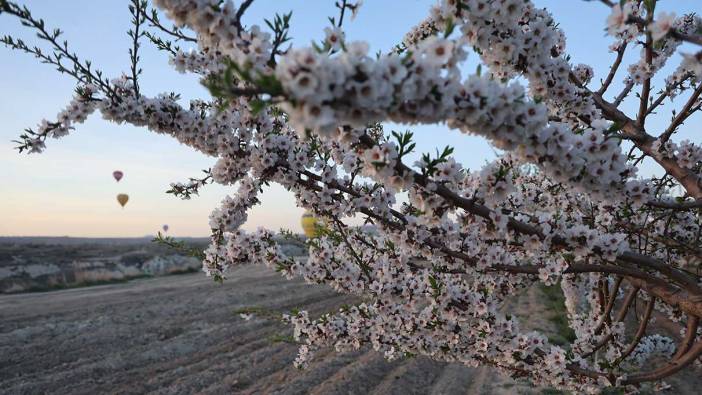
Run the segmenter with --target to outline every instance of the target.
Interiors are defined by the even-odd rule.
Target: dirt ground
[[[296,346],[271,340],[274,335],[286,335],[291,332],[280,324],[264,319],[242,320],[234,311],[242,307],[257,306],[278,310],[303,307],[314,313],[327,311],[345,302],[345,298],[322,287],[311,287],[298,281],[287,281],[263,268],[242,266],[222,285],[215,284],[201,273],[132,281],[125,283],[48,292],[0,296],[0,393],[15,394],[56,393],[140,393],[187,394],[191,393],[372,394],[504,394],[545,392],[497,376],[487,369],[472,369],[458,365],[438,363],[422,357],[389,362],[370,349],[346,354],[326,353],[317,357],[307,370],[301,371],[291,366],[296,354]],[[536,294],[530,293],[528,297],[520,298],[517,309],[535,312],[534,316],[546,316],[536,310]],[[696,380],[678,379],[673,393],[699,393],[691,389]]]

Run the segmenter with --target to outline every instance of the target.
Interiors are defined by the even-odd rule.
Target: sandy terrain
[[[200,273],[131,281],[132,282],[49,292],[0,296],[0,393],[163,393],[211,393],[414,394],[474,394],[543,393],[526,385],[498,377],[487,369],[474,369],[434,362],[422,357],[389,362],[370,349],[348,354],[327,353],[319,356],[309,369],[301,372],[292,366],[297,346],[273,341],[271,336],[291,333],[285,326],[263,319],[243,320],[233,311],[241,307],[260,306],[278,310],[304,307],[315,313],[329,310],[345,301],[345,297],[321,287],[311,287],[296,281],[286,281],[278,275],[256,267],[245,267],[237,270],[224,285],[217,285]],[[547,312],[537,310],[538,290],[521,297],[515,308],[538,317],[547,317]],[[676,393],[690,393],[690,386],[677,387]],[[549,322],[536,320],[535,325],[549,326]]]

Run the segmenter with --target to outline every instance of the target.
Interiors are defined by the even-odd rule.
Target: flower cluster
[[[649,30],[654,41],[658,41],[665,37],[671,30],[676,28],[676,18],[675,13],[671,13],[661,12],[657,16],[655,21],[649,26]]]
[[[687,140],[682,140],[679,144],[672,141],[666,141],[663,145],[660,140],[656,140],[653,144],[654,151],[663,158],[670,158],[675,159],[680,166],[684,168],[693,169],[698,168],[702,160],[702,147]]]
[[[639,25],[634,23],[629,23],[630,18],[640,17],[644,13],[645,9],[641,3],[634,1],[626,1],[622,4],[616,4],[612,7],[611,12],[606,21],[608,33],[624,42],[629,42],[635,40],[641,32]]]
[[[573,68],[572,72],[579,82],[585,85],[589,84],[594,75],[593,69],[589,65],[583,64],[579,64]]]
[[[681,65],[682,69],[689,70],[693,74],[699,79],[702,79],[702,51],[695,54],[683,54],[683,61]]]
[[[649,78],[661,69],[681,44],[681,41],[668,36],[667,33],[671,28],[682,33],[687,34],[696,31],[700,23],[699,18],[692,14],[684,16],[676,19],[674,14],[670,15],[664,13],[655,24],[651,26],[652,35],[656,41],[656,45],[651,48],[651,61],[649,62],[647,58],[647,49],[642,47],[639,61],[633,64],[628,67],[629,76],[634,83],[641,84],[644,80]]]
[[[479,49],[483,63],[489,66],[492,75],[501,79],[507,79],[522,73],[529,81],[529,87],[533,97],[542,98],[548,106],[550,112],[570,122],[579,123],[579,119],[593,120],[599,117],[595,107],[586,93],[570,80],[571,67],[562,56],[565,50],[565,40],[563,32],[557,27],[551,16],[546,10],[538,9],[530,2],[504,0],[492,2],[477,0],[465,2],[442,1],[439,6],[432,11],[438,23],[444,24],[458,16],[463,36],[471,46]]]
[[[82,123],[86,120],[88,116],[96,110],[98,106],[98,101],[93,99],[93,95],[99,90],[93,85],[82,85],[77,88],[77,93],[65,109],[58,113],[55,123],[44,119],[38,126],[36,132],[30,131],[31,135],[27,135],[27,149],[32,153],[38,153],[43,151],[45,147],[44,141],[48,136],[57,139],[66,136],[74,129],[74,125]]]
[[[220,72],[224,70],[224,66],[221,57],[217,55],[215,51],[208,50],[202,51],[197,51],[193,50],[187,51],[178,50],[171,58],[169,62],[178,72],[183,73],[189,72],[206,75],[207,74]]]
[[[333,52],[339,51],[342,47],[344,41],[345,35],[343,31],[340,27],[336,26],[328,27],[324,28],[325,36],[325,43],[329,49]]]
[[[253,68],[262,72],[268,69],[267,65],[272,49],[270,34],[261,30],[259,26],[255,25],[244,31],[236,19],[237,10],[232,1],[221,2],[214,0],[154,0],[154,4],[164,10],[167,16],[172,19],[177,26],[188,26],[198,33],[198,42],[203,49],[217,50],[223,55],[240,64],[248,64]]]
[[[282,33],[271,24],[274,34],[240,24],[246,2],[239,9],[229,0],[155,0],[176,24],[196,31],[198,47],[173,53],[171,63],[179,72],[199,74],[207,81],[222,76],[226,83],[211,101],[194,100],[185,106],[175,93],[149,97],[139,94],[134,75],[83,87],[55,124],[47,123],[25,139],[38,151],[47,136],[59,137],[95,110],[112,122],[133,124],[171,137],[214,158],[207,178],[173,186],[174,191],[195,191],[209,180],[236,189],[210,214],[211,244],[204,253],[203,270],[220,281],[237,265],[256,264],[361,298],[362,302],[313,319],[304,311],[285,316],[301,345],[295,364],[304,368],[323,346],[346,352],[368,344],[391,360],[411,353],[471,366],[488,365],[508,374],[560,389],[596,393],[604,386],[637,384],[644,376],[632,374],[652,357],[670,358],[675,348],[670,338],[652,334],[631,340],[630,309],[639,300],[674,323],[693,325],[701,283],[694,275],[702,226],[694,197],[677,197],[673,192],[683,182],[672,174],[649,180],[636,180],[637,162],[622,152],[623,123],[619,115],[598,103],[587,87],[595,73],[589,65],[570,66],[565,55],[565,37],[549,13],[524,0],[444,0],[431,9],[430,15],[407,34],[394,53],[372,57],[367,43],[348,41],[339,23],[325,29],[321,47],[280,49]],[[318,236],[306,240],[308,259],[287,257],[271,230],[243,231],[250,209],[259,203],[262,186],[277,183],[293,194],[297,205],[320,217]],[[472,172],[459,164],[449,147],[408,164],[406,155],[416,149],[411,133],[384,133],[381,122],[445,124],[462,132],[481,136],[502,151],[497,159]],[[506,310],[510,299],[538,283],[560,286],[575,339],[569,347],[553,345],[544,333],[533,331]],[[692,32],[698,20],[661,14],[648,29],[655,36],[654,61],[643,60],[634,66],[643,79],[659,70],[679,44],[669,31]],[[644,138],[650,158],[693,176],[701,172],[702,150],[697,142]],[[615,5],[607,25],[621,48],[641,35],[642,26],[628,21],[645,14],[635,1]],[[695,84],[700,56],[689,57],[668,80],[665,96],[681,95]],[[464,77],[461,65],[472,48],[488,70]],[[349,226],[348,218],[363,218],[369,227]],[[360,3],[337,5],[356,14]],[[701,107],[693,97],[688,116]],[[518,75],[530,81],[528,90],[521,87]]]
[[[409,123],[432,123],[446,120],[448,125],[467,133],[481,134],[501,149],[514,150],[523,161],[541,164],[543,170],[561,182],[572,182],[576,187],[597,196],[612,197],[632,187],[623,182],[633,175],[633,170],[626,165],[626,158],[615,141],[604,139],[603,131],[609,126],[606,122],[595,122],[582,136],[570,133],[566,124],[547,123],[546,107],[525,100],[525,93],[518,84],[504,86],[486,78],[471,76],[462,84],[444,76],[442,70],[453,68],[452,63],[462,58],[462,50],[450,41],[434,37],[424,41],[407,60],[395,54],[386,55],[375,61],[367,56],[367,47],[357,43],[348,43],[348,51],[334,57],[308,50],[295,50],[282,59],[275,73],[286,92],[295,102],[283,104],[290,117],[290,121],[300,133],[307,130],[326,138],[336,136],[336,122],[342,122],[357,127],[383,119]]]
[[[439,30],[435,23],[434,18],[428,17],[410,30],[405,35],[402,41],[402,43],[405,47],[410,48],[415,47],[419,43],[427,39],[431,36],[436,34]]]

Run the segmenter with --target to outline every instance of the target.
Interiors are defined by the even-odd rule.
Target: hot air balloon
[[[124,175],[122,171],[118,170],[117,170],[112,173],[114,178],[118,182],[122,179],[123,175]]]
[[[301,223],[303,230],[305,234],[308,238],[312,238],[318,236],[319,230],[321,223],[318,219],[314,217],[313,213],[307,210],[302,216]]]
[[[129,200],[129,196],[126,194],[118,194],[117,196],[117,200],[122,207],[124,207],[128,201]]]
[[[164,232],[168,232],[169,226],[170,225],[164,224],[162,227],[162,228]]]

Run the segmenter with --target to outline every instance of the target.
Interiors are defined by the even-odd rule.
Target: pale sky
[[[36,155],[18,154],[12,141],[27,127],[35,127],[43,118],[52,119],[70,100],[75,85],[72,79],[26,55],[0,47],[0,236],[21,235],[112,237],[142,236],[156,233],[166,222],[174,236],[203,236],[209,233],[207,216],[232,189],[209,184],[199,196],[185,202],[165,193],[171,182],[183,181],[212,166],[215,161],[177,143],[170,137],[156,135],[144,129],[109,123],[94,115],[70,135],[60,140],[48,140],[46,152]],[[24,2],[36,16],[44,18],[49,26],[62,28],[74,51],[110,76],[117,76],[128,70],[128,31],[130,18],[125,0],[34,0]],[[548,7],[567,34],[572,63],[588,63],[596,70],[592,85],[598,87],[614,56],[606,48],[613,40],[603,34],[607,9],[601,3],[576,0],[536,0],[537,5]],[[346,25],[346,40],[368,40],[371,44],[371,52],[386,51],[399,41],[407,30],[424,18],[433,0],[366,0],[356,20]],[[327,16],[336,16],[333,0],[257,0],[247,14],[245,25],[260,24],[275,12],[293,11],[291,34],[295,45],[308,45],[311,40],[322,38]],[[147,96],[170,91],[182,93],[185,98],[208,97],[195,77],[178,74],[168,66],[166,56],[144,41],[142,48],[142,90]],[[481,139],[463,135],[439,125],[413,128],[422,153],[450,143],[456,150],[456,158],[466,167],[475,169],[496,156],[494,150]],[[277,230],[282,227],[300,231],[299,221],[302,210],[295,207],[293,197],[281,188],[273,187],[262,196],[263,204],[253,209],[245,229],[263,226]],[[0,35],[10,34],[32,43],[37,41],[31,32],[9,17],[0,14]],[[695,0],[660,1],[659,10],[702,13],[702,2]],[[698,113],[687,122],[679,137],[702,141]],[[649,125],[656,134],[669,116],[669,106]],[[119,193],[128,193],[131,199],[123,210],[114,197]],[[620,72],[609,92],[617,92],[624,74]],[[126,174],[117,184],[111,174],[117,168]],[[474,70],[478,57],[472,53],[466,70]],[[631,50],[623,65],[631,64],[639,52]],[[677,56],[664,69],[665,76],[674,69]],[[406,130],[402,125],[387,125],[398,130]],[[643,167],[642,175],[650,174],[651,168]],[[632,99],[626,105],[630,108],[636,104]]]

